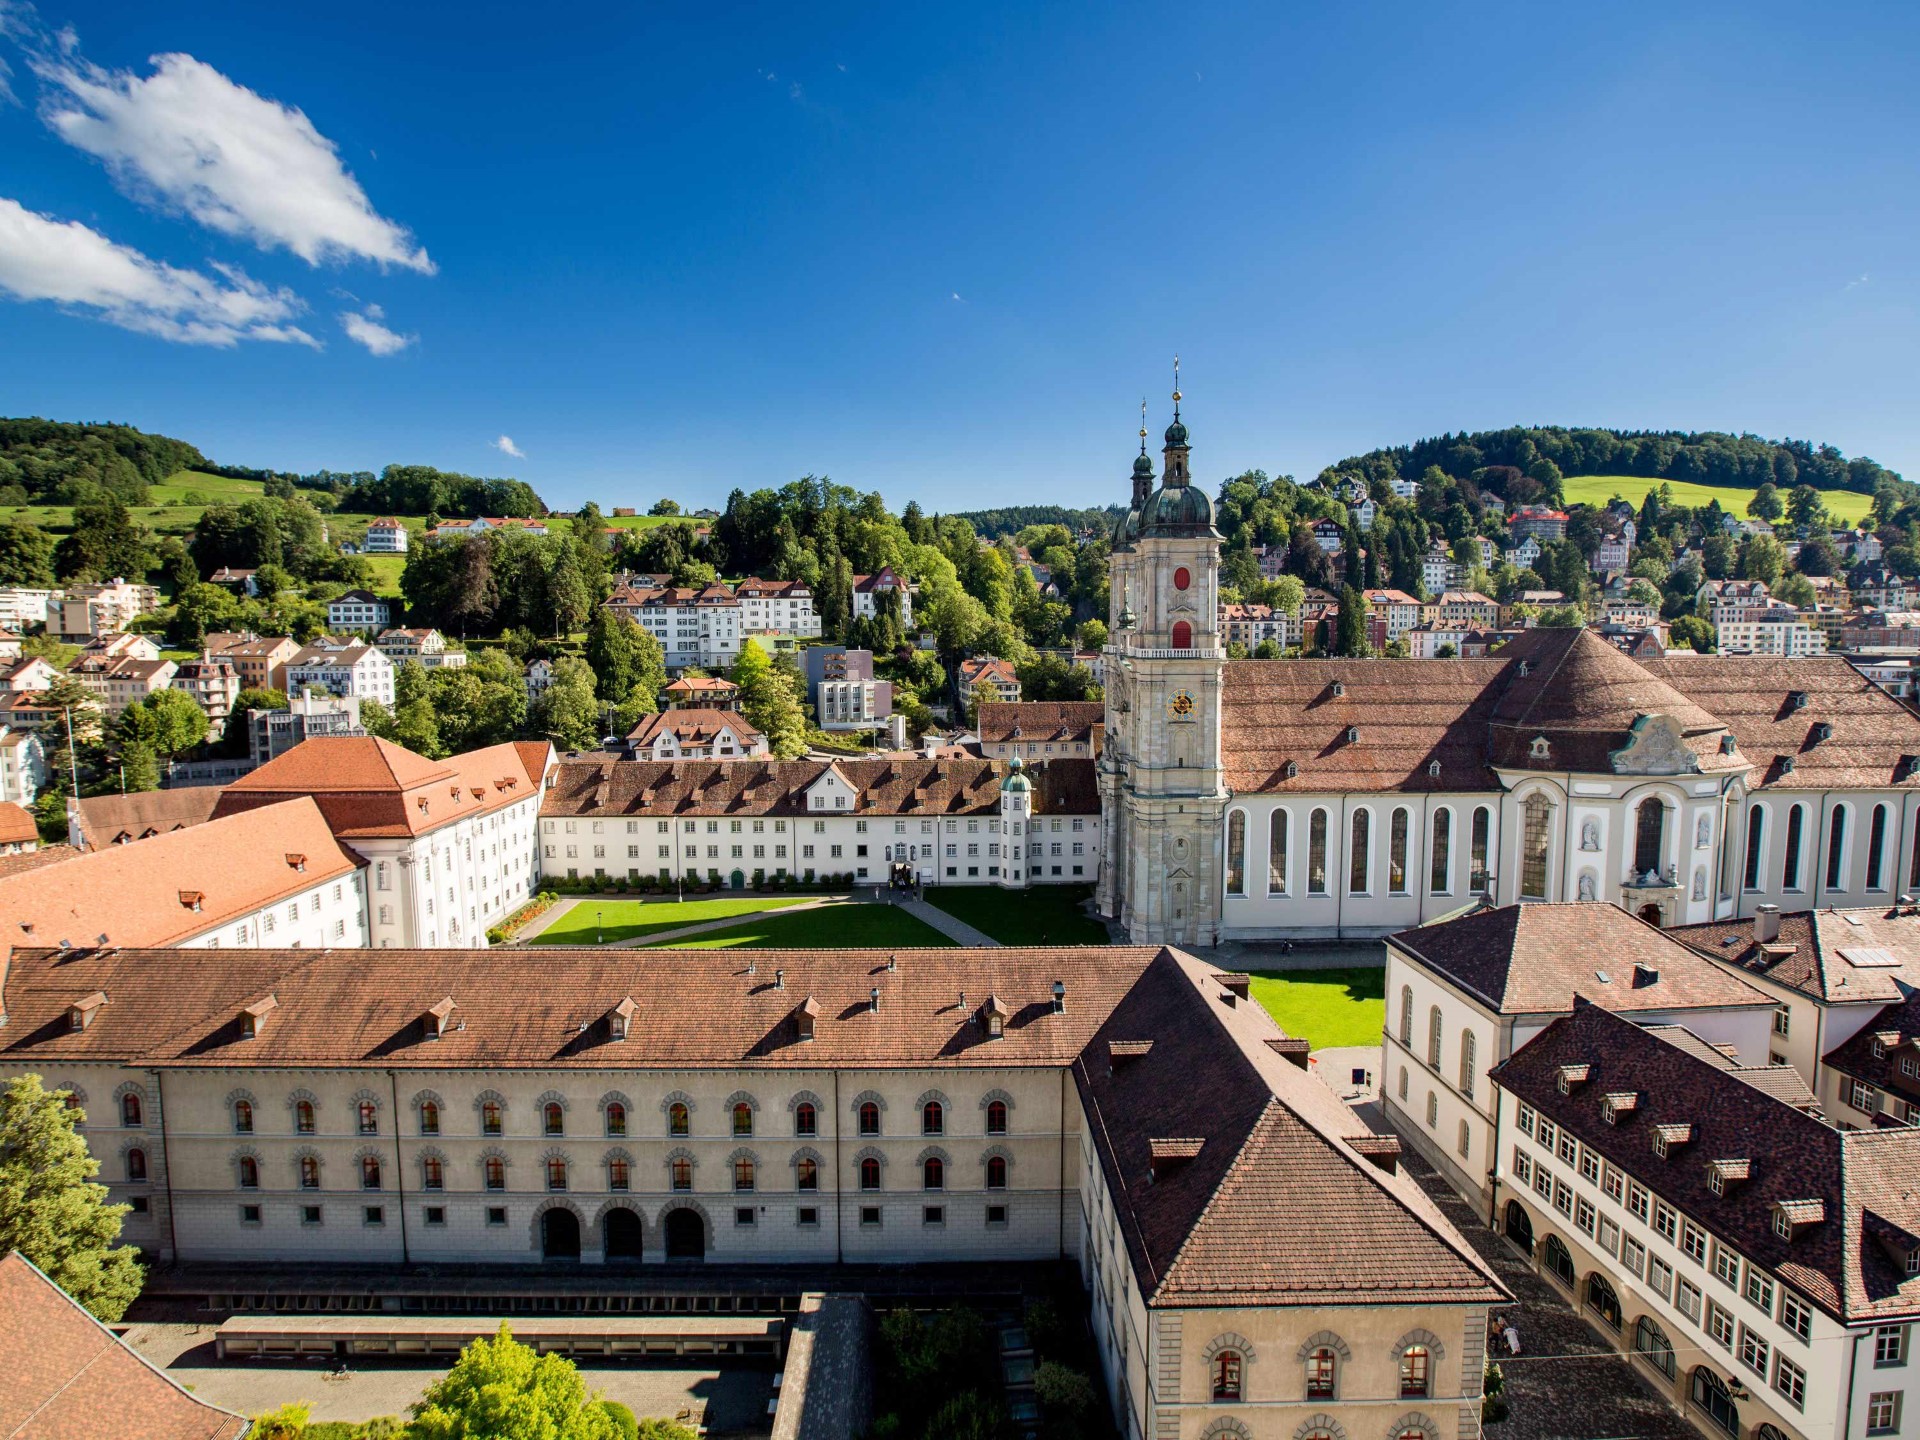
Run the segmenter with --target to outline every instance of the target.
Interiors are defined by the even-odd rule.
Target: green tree
[[[142,1286],[144,1275],[134,1249],[116,1246],[129,1205],[108,1204],[106,1188],[93,1180],[99,1169],[75,1123],[84,1115],[67,1107],[68,1091],[46,1091],[38,1075],[28,1074],[11,1080],[0,1094],[0,1253],[16,1249],[98,1319],[108,1324],[119,1320]]]
[[[17,517],[0,525],[0,584],[40,588],[51,587],[55,580],[54,559],[55,547],[52,538],[38,527],[23,519]]]
[[[1784,512],[1784,505],[1775,484],[1768,480],[1757,488],[1748,504],[1746,513],[1750,516],[1771,523],[1779,519]]]
[[[1773,590],[1774,597],[1787,604],[1802,608],[1812,608],[1817,602],[1817,595],[1807,578],[1796,572],[1784,576]]]
[[[682,514],[682,508],[679,502],[669,498],[663,498],[654,502],[647,513],[651,516],[676,516]]]
[[[1698,653],[1709,653],[1715,648],[1715,631],[1708,621],[1696,615],[1680,615],[1673,620],[1670,627],[1670,647],[1690,649]]]
[[[1771,535],[1760,534],[1748,539],[1742,550],[1740,560],[1740,572],[1743,579],[1764,581],[1770,588],[1778,584],[1785,569],[1786,557],[1784,547]]]
[[[806,751],[806,717],[791,673],[775,664],[758,641],[750,637],[744,640],[729,677],[739,688],[739,710],[745,718],[763,732],[775,758],[793,758]]]
[[[452,1368],[413,1405],[409,1440],[619,1440],[619,1431],[611,1415],[586,1388],[572,1362],[561,1355],[541,1355],[515,1340],[504,1322],[494,1338],[477,1340],[468,1345]]]
[[[1819,492],[1812,485],[1797,485],[1790,493],[1788,500],[1788,516],[1792,525],[1803,537],[1828,528],[1824,502]]]
[[[1108,631],[1105,623],[1097,618],[1083,621],[1075,632],[1079,648],[1085,651],[1097,652],[1104,649],[1108,640]]]
[[[152,755],[168,758],[203,742],[208,734],[209,722],[200,705],[186,692],[174,688],[157,691],[128,706],[116,722],[116,730],[123,747],[141,743]]]
[[[307,1430],[311,1417],[311,1407],[304,1402],[290,1402],[282,1407],[254,1418],[253,1428],[249,1433],[249,1440],[300,1440]]]
[[[109,495],[73,507],[73,529],[56,547],[55,563],[60,577],[105,580],[118,576],[137,581],[145,576],[149,562],[147,531],[134,522],[126,506],[117,496]]]
[[[666,682],[666,667],[659,641],[634,620],[597,606],[586,630],[585,657],[595,676],[601,700],[622,706],[638,714],[651,713],[657,706],[657,697]],[[636,692],[645,698],[641,705]]]
[[[1360,591],[1350,585],[1342,588],[1334,641],[1334,653],[1343,656],[1367,656],[1370,652],[1367,622],[1367,603]]]
[[[598,723],[600,708],[596,701],[593,673],[584,661],[572,656],[564,656],[553,662],[551,684],[540,700],[539,729],[560,750],[578,750],[592,748],[600,734]]]
[[[160,789],[161,775],[159,761],[152,747],[143,741],[130,741],[120,747],[117,769],[118,784],[123,793],[142,793]]]
[[[1547,606],[1540,613],[1536,623],[1538,628],[1585,628],[1586,616],[1583,607],[1571,604]]]

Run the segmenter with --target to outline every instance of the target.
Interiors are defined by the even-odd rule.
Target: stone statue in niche
[[[1600,847],[1600,832],[1597,820],[1588,817],[1582,824],[1580,840],[1580,850],[1585,851],[1598,851]]]
[[[1692,901],[1703,901],[1706,897],[1706,873],[1704,868],[1697,868],[1694,872],[1691,893]]]
[[[1592,901],[1596,899],[1596,887],[1594,874],[1590,871],[1583,871],[1580,875],[1578,881],[1578,899],[1582,901]],[[1582,847],[1586,848],[1598,848],[1596,847]]]
[[[1695,844],[1697,849],[1707,849],[1711,844],[1711,816],[1702,812],[1696,819],[1696,837]]]

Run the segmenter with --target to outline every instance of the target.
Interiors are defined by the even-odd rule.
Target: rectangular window
[[[819,1224],[819,1213],[817,1207],[799,1207],[796,1212],[796,1225],[805,1228],[816,1228]]]
[[[1513,1152],[1512,1171],[1517,1182],[1523,1186],[1530,1182],[1532,1173],[1531,1162],[1528,1156],[1517,1144]]]
[[[1620,1255],[1622,1266],[1636,1278],[1640,1276],[1644,1267],[1646,1256],[1645,1247],[1630,1235],[1622,1237]]]
[[[1557,1152],[1561,1160],[1571,1165],[1575,1162],[1577,1151],[1576,1143],[1571,1135],[1563,1130],[1559,1137]]]
[[[1899,1433],[1900,1425],[1902,1392],[1874,1392],[1868,1398],[1866,1421],[1868,1435],[1890,1435]]]
[[[1610,1165],[1605,1170],[1602,1185],[1603,1190],[1607,1197],[1617,1204],[1622,1202],[1624,1194],[1624,1179],[1620,1172]]]
[[[1589,1148],[1581,1147],[1578,1169],[1581,1177],[1589,1183],[1598,1183],[1600,1176],[1600,1162],[1597,1154]]]
[[[1733,1347],[1735,1332],[1735,1322],[1730,1312],[1716,1302],[1709,1300],[1706,1304],[1706,1314],[1705,1327],[1714,1340],[1730,1351]]]
[[[1534,1130],[1535,1114],[1532,1108],[1522,1102],[1518,1107],[1516,1121],[1518,1128],[1525,1134],[1532,1135]]]
[[[1907,1362],[1907,1327],[1903,1325],[1878,1326],[1875,1331],[1874,1364],[1877,1369],[1904,1366]]]
[[[1781,1322],[1783,1327],[1804,1341],[1810,1340],[1812,1310],[1809,1302],[1792,1291],[1782,1289]]]
[[[262,1221],[262,1207],[256,1204],[240,1205],[240,1222],[244,1225],[260,1225]]]
[[[1626,1205],[1630,1213],[1644,1223],[1649,1219],[1649,1196],[1647,1191],[1637,1183],[1631,1183],[1628,1188]]]
[[[1617,1253],[1620,1236],[1619,1226],[1613,1221],[1603,1216],[1598,1222],[1597,1241],[1600,1247],[1610,1254]]]
[[[1878,1091],[1861,1080],[1854,1079],[1849,1082],[1847,1103],[1853,1108],[1868,1114],[1877,1114],[1880,1107]]]
[[[302,1205],[301,1210],[301,1224],[309,1226],[322,1224],[322,1207],[318,1205]]]
[[[1771,1351],[1770,1343],[1743,1323],[1740,1327],[1739,1353],[1742,1364],[1763,1380],[1768,1376]]]
[[[1773,1308],[1774,1284],[1770,1278],[1750,1264],[1746,1267],[1743,1294],[1747,1301],[1765,1314],[1771,1316]]]
[[[1542,1197],[1550,1200],[1552,1195],[1553,1181],[1550,1173],[1545,1166],[1541,1165],[1536,1167],[1533,1180],[1533,1189]]]
[[[751,1227],[755,1225],[757,1214],[755,1207],[749,1206],[734,1207],[734,1222],[737,1227]]]
[[[944,1206],[931,1205],[923,1207],[923,1226],[932,1227],[944,1227],[945,1219]]]
[[[1563,1181],[1555,1180],[1553,1204],[1555,1208],[1565,1215],[1572,1215],[1572,1192],[1569,1186]]]
[[[1655,1204],[1653,1222],[1655,1230],[1671,1243],[1676,1239],[1677,1223],[1676,1212],[1663,1201]]]
[[[1777,1355],[1775,1361],[1774,1388],[1797,1409],[1804,1409],[1806,1371],[1783,1355]]]
[[[425,1224],[429,1227],[444,1227],[446,1223],[446,1214],[444,1206],[427,1206],[425,1210]]]
[[[1551,1155],[1554,1151],[1557,1132],[1557,1128],[1553,1122],[1543,1117],[1538,1121],[1536,1133],[1537,1142]]]
[[[882,1217],[881,1207],[876,1206],[862,1206],[859,1211],[859,1225],[864,1228],[876,1228],[881,1225]]]
[[[985,1212],[985,1222],[988,1227],[1004,1227],[1007,1223],[1007,1207],[1003,1205],[988,1205]]]
[[[1712,1269],[1714,1276],[1731,1289],[1739,1290],[1740,1260],[1736,1254],[1723,1245],[1715,1245],[1712,1259]]]
[[[1583,1196],[1578,1199],[1576,1210],[1576,1223],[1581,1230],[1590,1235],[1595,1232],[1596,1211],[1591,1201]]]
[[[1700,1318],[1702,1297],[1699,1288],[1687,1280],[1682,1278],[1677,1281],[1676,1306],[1688,1319],[1698,1322]]]
[[[1688,1220],[1682,1227],[1681,1246],[1682,1251],[1696,1262],[1704,1264],[1706,1259],[1707,1243],[1705,1233]]]
[[[1647,1269],[1647,1278],[1649,1286],[1663,1299],[1670,1299],[1674,1273],[1671,1266],[1657,1256],[1649,1255]]]
[[[504,1227],[507,1223],[507,1211],[505,1207],[494,1206],[486,1209],[486,1222],[489,1227]]]
[[[384,1206],[365,1206],[363,1210],[363,1223],[368,1226],[380,1226],[384,1224]]]

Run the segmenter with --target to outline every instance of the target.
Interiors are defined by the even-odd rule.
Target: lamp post
[[[604,938],[602,916],[602,911],[596,908],[596,944],[604,943]]]

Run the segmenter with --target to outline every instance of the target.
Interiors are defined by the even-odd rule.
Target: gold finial
[[[1182,396],[1180,389],[1179,374],[1180,362],[1177,353],[1174,359],[1174,385],[1172,396],[1175,406],[1175,418],[1178,419],[1178,409]]]

